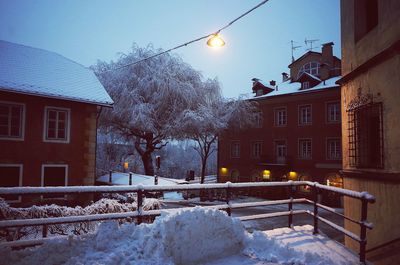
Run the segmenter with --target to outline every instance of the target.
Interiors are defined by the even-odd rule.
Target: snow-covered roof
[[[301,77],[302,79],[302,76],[306,75],[315,80],[321,82],[321,79],[307,72],[303,72],[299,78],[298,77],[298,81]]]
[[[90,69],[79,64],[56,53],[36,48],[0,40],[0,91],[6,91],[40,96],[94,104],[98,105],[111,106],[113,101],[95,75]]]
[[[307,89],[301,89],[301,83],[299,82],[290,82],[290,80],[280,83],[275,90],[267,94],[260,96],[255,97],[252,99],[261,99],[266,98],[283,95],[296,94],[314,92],[329,89],[340,87],[335,82],[341,78],[341,76],[338,76],[325,80],[325,82],[322,81],[321,83],[311,88]]]

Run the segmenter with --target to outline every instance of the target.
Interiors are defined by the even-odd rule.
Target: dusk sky
[[[108,61],[118,59],[118,53],[128,53],[133,43],[143,46],[152,43],[155,48],[168,49],[191,40],[214,32],[262,1],[260,0],[145,0],[107,1],[71,0],[67,1],[41,0],[0,0],[0,39],[57,52],[85,66],[90,66],[98,60]],[[290,39],[296,41],[301,47],[295,51],[295,59],[305,53],[304,39],[320,39],[314,45],[314,51],[320,51],[320,44],[334,41],[334,54],[340,58],[340,37],[339,0],[271,0],[262,6],[224,30],[221,35],[227,43],[223,48],[213,49],[208,47],[205,40],[174,51],[207,78],[219,77],[224,97],[237,97],[242,94],[251,92],[251,78],[256,77],[267,82],[272,79],[280,81],[282,72],[287,72],[291,59]]]

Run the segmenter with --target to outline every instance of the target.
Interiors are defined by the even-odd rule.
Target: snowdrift
[[[242,263],[243,259],[247,260],[246,264],[261,264],[258,262],[274,262],[290,264],[325,265],[334,264],[353,264],[344,254],[341,258],[320,255],[316,252],[303,249],[298,250],[280,242],[277,237],[270,237],[264,232],[247,233],[238,219],[228,217],[225,212],[215,210],[196,207],[188,210],[183,210],[168,214],[164,213],[151,224],[124,224],[120,225],[116,222],[106,222],[101,224],[95,233],[66,239],[54,239],[39,247],[17,251],[5,248],[0,250],[0,255],[3,259],[4,264],[39,264],[43,265],[58,264],[160,264],[236,264]]]

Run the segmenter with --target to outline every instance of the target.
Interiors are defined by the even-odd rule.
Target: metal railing
[[[289,181],[287,182],[262,182],[207,184],[196,184],[169,186],[152,185],[148,186],[137,185],[125,186],[80,186],[58,187],[26,187],[0,188],[0,196],[5,195],[64,194],[105,193],[121,193],[130,192],[137,193],[137,211],[118,213],[111,213],[77,216],[43,218],[12,220],[6,220],[0,221],[0,229],[15,227],[43,226],[43,237],[47,237],[47,228],[49,225],[95,221],[114,220],[118,219],[131,218],[136,219],[139,224],[143,222],[143,217],[154,217],[160,215],[162,210],[156,210],[142,211],[143,199],[147,193],[154,192],[189,191],[198,190],[202,191],[213,190],[221,190],[225,191],[225,204],[209,206],[203,206],[226,211],[230,217],[233,209],[287,204],[287,211],[270,213],[238,217],[242,221],[283,216],[288,216],[288,227],[292,227],[293,223],[293,215],[306,214],[313,216],[314,235],[318,233],[319,221],[320,221],[359,242],[359,259],[361,263],[365,263],[366,259],[367,229],[372,229],[373,225],[367,221],[367,217],[368,203],[375,203],[375,197],[366,192],[359,192],[323,185],[315,182],[303,181]],[[332,208],[318,202],[318,197],[322,190],[333,192],[345,196],[357,199],[361,201],[361,220],[355,220],[339,212]],[[288,191],[288,199],[245,203],[231,203],[231,196],[233,192],[245,189],[273,188],[274,187],[287,187]],[[320,216],[319,211],[320,208],[330,212],[343,218],[360,226],[360,234],[358,235]],[[46,239],[25,240],[21,240],[1,243],[0,246],[18,247],[35,245],[43,243]],[[294,199],[294,189],[298,186],[308,186],[312,189],[313,195],[313,200],[302,198]],[[313,205],[313,211],[305,210],[293,210],[293,203],[309,203]],[[174,211],[184,209],[183,207],[176,209],[167,209],[162,211]]]

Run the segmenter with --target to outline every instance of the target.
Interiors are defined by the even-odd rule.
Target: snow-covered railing
[[[142,207],[145,194],[149,192],[164,192],[198,190],[202,191],[213,190],[224,190],[226,195],[225,204],[221,205],[205,206],[226,211],[230,216],[233,209],[288,204],[288,210],[287,211],[239,217],[243,221],[282,216],[288,216],[288,227],[292,227],[293,221],[293,216],[299,214],[308,214],[313,216],[314,228],[314,233],[317,234],[319,221],[324,223],[359,242],[360,246],[360,253],[359,251],[360,262],[365,263],[366,237],[366,229],[372,229],[373,225],[367,221],[367,213],[368,203],[375,203],[375,197],[366,192],[358,192],[307,181],[290,181],[286,182],[260,182],[205,184],[196,184],[165,186],[153,185],[145,186],[141,185],[111,186],[80,186],[58,187],[22,187],[0,188],[0,196],[5,195],[64,194],[99,193],[137,193],[137,210],[132,212],[100,214],[79,216],[43,218],[16,220],[8,220],[0,221],[0,229],[15,227],[35,226],[42,225],[44,230],[43,235],[47,235],[47,225],[94,221],[110,220],[130,218],[136,218],[137,222],[141,223],[144,217],[153,217],[161,214],[161,210],[155,210],[143,211]],[[361,201],[361,220],[355,220],[340,213],[333,209],[318,202],[318,197],[322,190],[328,191],[345,196],[351,197]],[[288,199],[282,200],[269,201],[245,203],[231,203],[231,195],[233,191],[248,189],[272,188],[273,187],[286,187],[288,192]],[[323,209],[348,220],[360,226],[360,235],[357,235],[334,223],[318,215],[318,208]],[[313,195],[313,200],[309,200],[304,198],[294,199],[294,188],[298,186],[308,186],[312,189]],[[298,210],[293,210],[293,203],[311,203],[314,207],[314,211]],[[21,241],[21,246],[36,244],[41,241],[36,239],[30,244],[28,240]],[[18,246],[17,242],[6,242],[0,244],[4,246]],[[174,211],[179,209],[166,209],[165,211]]]

